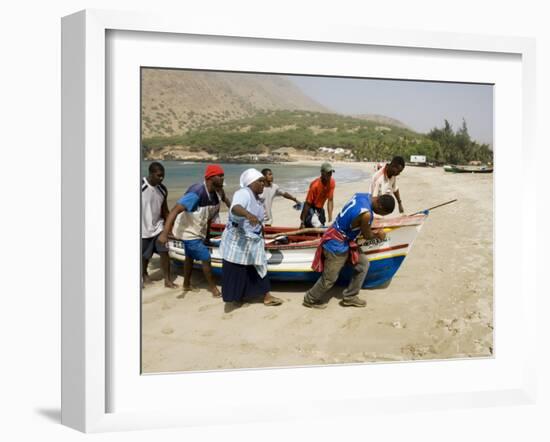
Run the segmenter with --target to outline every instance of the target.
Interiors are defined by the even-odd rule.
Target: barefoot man
[[[151,282],[147,270],[150,259],[155,252],[160,255],[161,266],[164,278],[165,287],[174,288],[178,286],[171,281],[170,272],[170,267],[168,253],[168,249],[158,241],[159,236],[163,230],[165,220],[168,214],[167,199],[168,192],[166,188],[162,183],[165,175],[164,167],[159,162],[152,162],[149,167],[149,176],[142,178],[141,187],[141,240],[142,262],[142,288],[145,283]]]
[[[208,236],[212,221],[218,214],[220,207],[220,199],[227,200],[223,191],[224,171],[220,165],[211,164],[206,167],[203,182],[193,184],[178,201],[167,217],[163,232],[159,235],[159,241],[164,245],[167,241],[169,235],[178,217],[178,221],[174,235],[183,241],[185,252],[184,277],[183,292],[192,291],[191,278],[194,260],[202,261],[202,269],[211,293],[215,297],[220,297],[221,293],[216,286],[212,273],[210,252],[205,243]]]
[[[264,168],[261,172],[265,178],[265,184],[263,192],[259,196],[264,202],[265,214],[263,222],[264,226],[271,226],[273,222],[272,206],[273,200],[276,196],[281,196],[298,204],[300,204],[297,198],[286,192],[280,189],[279,185],[274,183],[274,179],[272,170],[268,168]]]

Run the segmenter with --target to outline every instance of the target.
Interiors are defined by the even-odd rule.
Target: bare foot
[[[152,281],[149,275],[148,274],[144,274],[143,276],[142,274],[142,286],[152,283]]]
[[[179,287],[178,285],[168,280],[165,280],[164,286],[168,288],[175,288]]]
[[[217,287],[213,287],[215,288],[210,289],[210,293],[211,292],[213,297],[218,298],[222,296],[220,291],[219,291]]]
[[[200,289],[196,287],[192,286],[186,286],[184,285],[182,290],[184,293],[189,292],[198,292]]]

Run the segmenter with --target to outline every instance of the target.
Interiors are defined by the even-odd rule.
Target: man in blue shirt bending
[[[312,268],[322,274],[313,287],[304,296],[303,305],[312,308],[326,308],[327,303],[322,300],[324,294],[330,290],[336,282],[343,267],[349,259],[353,266],[353,272],[349,285],[343,292],[342,306],[366,307],[366,302],[357,296],[361,288],[368,271],[369,263],[367,257],[359,252],[355,240],[361,232],[364,239],[368,240],[376,237],[382,240],[385,238],[385,232],[381,231],[375,233],[371,231],[371,226],[375,213],[382,216],[392,213],[395,206],[394,198],[387,194],[377,197],[373,197],[368,193],[356,193],[344,206],[332,225],[324,234],[315,255]]]

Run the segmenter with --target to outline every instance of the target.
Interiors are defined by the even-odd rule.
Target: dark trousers
[[[317,213],[318,218],[321,224],[324,226],[326,222],[325,210],[322,208],[310,207],[306,215],[306,217],[304,221],[304,227],[314,227],[312,224],[312,218],[315,213]]]

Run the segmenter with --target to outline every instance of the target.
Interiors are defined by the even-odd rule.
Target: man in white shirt
[[[170,265],[168,253],[168,249],[162,244],[158,242],[158,238],[164,227],[164,222],[168,214],[167,199],[168,190],[162,183],[165,173],[164,167],[159,162],[152,162],[149,167],[149,173],[148,177],[143,177],[141,183],[141,241],[142,263],[142,285],[150,281],[147,269],[148,265],[153,253],[157,253],[160,257],[161,267],[163,273],[165,286],[171,288],[178,287],[171,281],[170,272]]]
[[[404,214],[404,210],[397,185],[396,178],[404,169],[405,165],[404,159],[400,156],[395,156],[390,163],[386,164],[375,173],[372,177],[369,192],[374,197],[375,197],[385,194],[393,195],[397,201],[400,214]]]
[[[263,191],[260,197],[264,202],[265,213],[263,221],[264,225],[268,226],[272,225],[273,221],[272,208],[273,199],[277,196],[281,196],[285,198],[294,201],[297,205],[300,202],[293,196],[288,193],[281,190],[278,185],[273,183],[273,174],[270,168],[264,168],[261,172],[265,178],[265,186]]]

